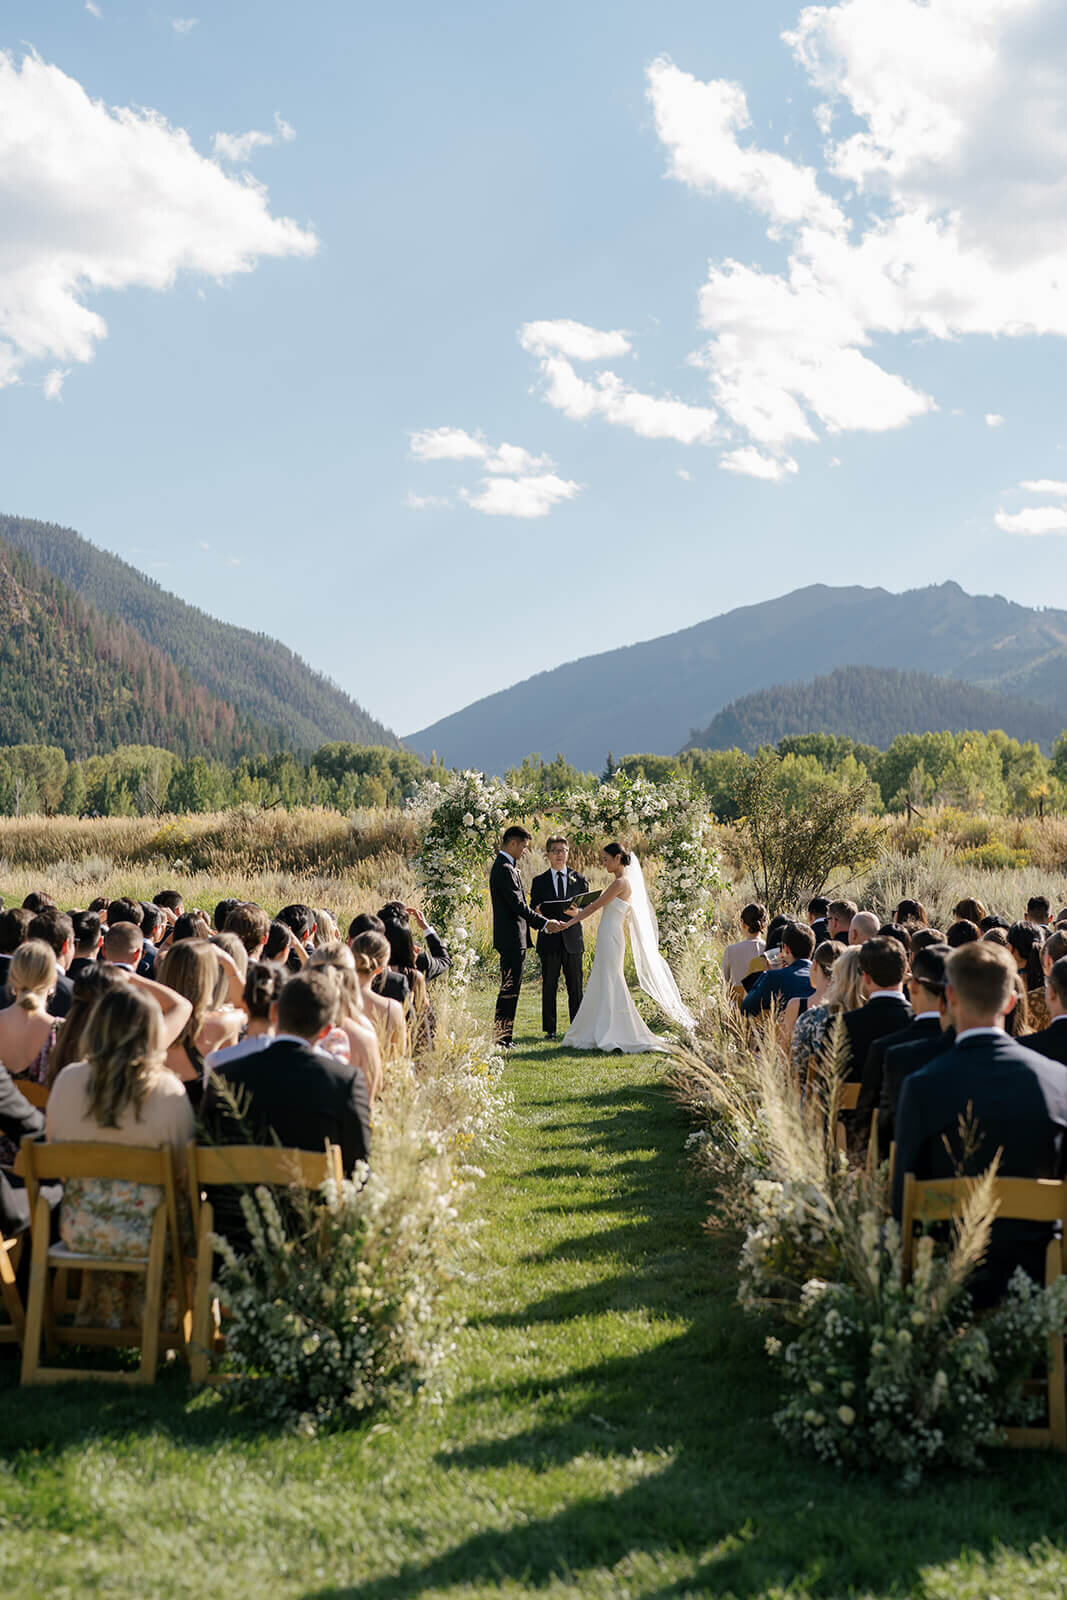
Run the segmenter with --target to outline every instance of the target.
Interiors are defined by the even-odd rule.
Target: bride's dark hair
[[[605,853],[619,860],[624,868],[630,866],[632,858],[631,854],[627,851],[617,842],[613,842],[604,846],[604,853]]]

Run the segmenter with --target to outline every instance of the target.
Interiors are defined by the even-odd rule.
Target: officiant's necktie
[[[557,898],[562,901],[565,897],[564,882],[564,875],[561,873],[557,873]]]

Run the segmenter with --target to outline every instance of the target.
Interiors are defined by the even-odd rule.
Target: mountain
[[[29,557],[102,615],[119,619],[215,697],[228,703],[244,716],[281,734],[283,742],[306,750],[334,740],[396,748],[400,741],[332,682],[315,671],[285,645],[267,635],[225,623],[174,596],[121,559],[97,548],[70,529],[19,517],[0,515],[0,539]]]
[[[1038,703],[954,679],[876,667],[845,667],[805,684],[780,685],[740,698],[718,712],[704,732],[691,738],[691,745],[712,749],[738,748],[751,752],[763,745],[775,745],[785,736],[815,732],[847,736],[885,750],[898,734],[997,728],[1022,742],[1034,741],[1047,748],[1058,735],[1067,719],[1067,707],[1062,713]]]
[[[27,743],[60,745],[71,759],[108,752],[123,744],[163,746],[184,757],[201,754],[227,761],[279,748],[282,736],[211,693],[125,623],[100,614],[55,577],[0,540],[0,746]]]
[[[607,752],[673,753],[689,742],[691,729],[706,727],[714,714],[739,697],[842,665],[882,666],[952,677],[1051,706],[1067,703],[1067,612],[1027,608],[997,596],[972,596],[951,582],[898,595],[881,588],[810,586],[771,600],[731,611],[676,633],[569,663],[490,696],[410,736],[407,742],[424,755],[434,750],[445,763],[501,772],[533,751],[548,757],[560,752],[582,769],[599,769]]]

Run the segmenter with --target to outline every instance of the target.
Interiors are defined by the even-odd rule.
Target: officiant
[[[578,923],[558,933],[539,932],[537,946],[542,972],[542,1025],[545,1036],[550,1039],[557,1037],[557,995],[561,971],[566,981],[570,1021],[574,1019],[582,1000],[584,943],[582,925]],[[558,920],[564,917],[562,905],[574,896],[589,891],[586,877],[568,869],[569,843],[563,836],[554,836],[547,841],[546,852],[550,864],[549,870],[534,877],[531,887],[530,902],[532,908]]]

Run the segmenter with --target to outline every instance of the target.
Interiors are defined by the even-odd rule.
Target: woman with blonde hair
[[[358,962],[353,952],[343,942],[333,941],[315,949],[308,958],[308,968],[327,969],[336,978],[339,994],[339,1007],[334,1027],[342,1034],[347,1045],[347,1059],[362,1070],[366,1081],[369,1101],[373,1102],[382,1086],[382,1055],[377,1032],[370,1017],[366,1014],[358,971]],[[326,1049],[343,1057],[346,1051],[335,1049],[329,1034],[323,1044]]]
[[[835,1018],[847,1011],[856,1009],[865,1002],[860,965],[861,946],[846,947],[834,941],[825,941],[816,951],[813,960],[811,980],[818,994],[821,985],[821,999],[797,1017],[790,1042],[792,1060],[803,1082],[829,1035]],[[835,945],[836,953],[830,955],[826,947]]]
[[[184,1085],[193,1108],[198,1109],[202,1098],[206,1076],[205,1058],[208,1053],[235,1043],[245,1018],[243,1012],[231,1009],[216,1009],[220,985],[220,952],[205,940],[188,939],[171,946],[156,964],[156,980],[191,1002],[191,1013],[182,1031],[165,1052],[165,1063]]]
[[[183,1031],[191,1011],[190,1002],[162,984],[136,973],[124,971],[113,965],[93,961],[77,972],[73,980],[73,995],[71,1008],[61,1026],[47,1063],[47,1084],[53,1085],[60,1072],[70,1063],[84,1059],[87,1032],[94,1007],[103,994],[119,984],[128,983],[154,998],[162,1011],[164,1048],[169,1048]]]
[[[46,1138],[52,1142],[84,1141],[135,1146],[169,1145],[180,1152],[193,1136],[193,1114],[181,1082],[166,1068],[162,1012],[154,997],[124,981],[102,994],[92,1012],[86,1040],[86,1059],[67,1066],[55,1081],[46,1110]],[[148,1253],[152,1221],[161,1193],[157,1186],[98,1179],[67,1181],[60,1214],[60,1236],[69,1249],[78,1253],[128,1256]],[[120,1327],[140,1320],[144,1281],[130,1273],[86,1273],[76,1321]]]
[[[8,973],[8,988],[13,998],[11,1003],[0,1011],[0,1061],[14,1079],[24,1078],[34,1082],[44,1082],[48,1056],[58,1028],[58,1021],[47,1013],[47,1002],[55,988],[58,972],[56,957],[51,947],[42,940],[30,940],[20,945],[13,954]]]
[[[391,946],[385,935],[371,929],[353,937],[352,948],[356,960],[365,1011],[375,1028],[384,1059],[391,1060],[405,1057],[408,1052],[407,1026],[403,1006],[397,1001],[378,993],[374,986],[377,978],[389,968]]]

